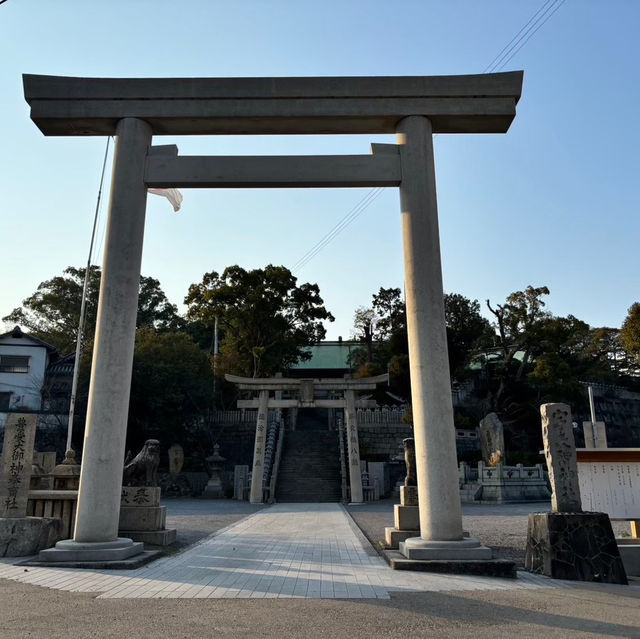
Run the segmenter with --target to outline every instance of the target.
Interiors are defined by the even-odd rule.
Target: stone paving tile
[[[7,559],[0,560],[0,577],[45,587],[77,592],[100,592],[100,598],[388,598],[395,592],[548,588],[571,588],[572,584],[521,572],[517,580],[399,571],[394,571],[354,533],[343,508],[336,504],[281,504],[264,509],[182,552],[135,570],[117,571],[101,570],[97,571],[15,566]]]

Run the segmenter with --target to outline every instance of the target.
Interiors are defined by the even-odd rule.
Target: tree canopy
[[[640,303],[636,302],[629,308],[627,316],[620,331],[620,341],[622,346],[635,366],[636,372],[640,366]]]
[[[322,320],[334,321],[333,315],[326,310],[317,285],[308,283],[298,285],[297,279],[286,267],[269,265],[262,269],[247,270],[237,265],[226,268],[221,275],[214,271],[205,274],[201,283],[191,285],[184,302],[188,305],[188,318],[201,323],[212,332],[217,317],[221,333],[220,369],[254,377],[269,375],[285,370],[298,361],[311,358],[306,348],[322,340],[326,333]]]
[[[357,367],[356,375],[363,376],[388,371],[392,388],[399,395],[408,399],[410,394],[408,347],[405,303],[402,297],[400,288],[380,288],[378,293],[372,295],[372,307],[359,307],[354,314],[354,336],[363,343],[364,348],[354,352],[352,364]],[[451,377],[462,376],[471,356],[477,348],[492,343],[493,331],[488,321],[480,315],[480,306],[477,300],[472,301],[459,294],[445,294],[444,302]]]
[[[130,447],[139,448],[147,438],[159,438],[166,447],[177,442],[184,445],[198,430],[198,420],[211,406],[213,394],[213,375],[209,357],[184,333],[158,333],[149,327],[137,330],[134,354],[129,412],[128,438]]]
[[[59,275],[42,282],[34,293],[22,302],[22,306],[16,308],[1,320],[20,325],[31,334],[56,347],[61,353],[66,354],[74,351],[77,338],[83,286],[85,275],[85,268],[68,267]],[[174,330],[181,324],[176,305],[170,304],[157,279],[141,276],[138,305],[137,326],[153,328],[157,330]],[[91,340],[95,331],[101,275],[101,269],[97,266],[90,266],[87,291],[84,336]]]

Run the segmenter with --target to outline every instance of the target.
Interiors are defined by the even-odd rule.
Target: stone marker
[[[245,500],[247,491],[246,486],[248,482],[249,469],[248,465],[234,465],[234,492],[233,499],[241,500]]]
[[[178,444],[173,444],[168,450],[169,464],[169,468],[171,475],[177,475],[182,469],[184,462],[184,451],[182,447]]]
[[[5,429],[2,462],[0,469],[0,517],[11,518],[26,517],[34,445],[37,419],[37,414],[9,414]]]
[[[528,571],[560,579],[623,584],[628,582],[608,515],[604,513],[582,512],[577,469],[577,462],[570,406],[560,403],[549,403],[541,406],[542,430],[545,454],[552,490],[552,512],[529,514],[525,566]]]
[[[542,431],[544,450],[552,491],[552,512],[582,512],[582,508],[578,478],[577,459],[570,408],[567,404],[555,403],[541,405]]]
[[[480,429],[481,452],[483,461],[487,464],[493,466],[493,460],[504,459],[505,450],[504,441],[504,430],[503,425],[496,413],[493,412],[486,415],[479,423]]]

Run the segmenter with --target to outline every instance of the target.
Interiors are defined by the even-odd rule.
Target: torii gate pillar
[[[491,551],[475,539],[463,538],[461,505],[458,487],[456,449],[447,344],[439,237],[435,169],[431,121],[423,116],[409,116],[401,121],[398,127],[402,173],[400,190],[404,251],[405,287],[413,418],[421,537],[408,539],[400,544],[400,551],[411,559],[491,559]]]
[[[110,205],[95,336],[75,529],[73,540],[59,541],[55,548],[40,552],[40,560],[65,561],[123,560],[143,552],[143,543],[118,537],[123,465],[125,450],[140,276],[146,208],[147,188],[144,179],[146,157],[152,138],[152,129],[145,121],[134,118],[124,118],[118,122]]]

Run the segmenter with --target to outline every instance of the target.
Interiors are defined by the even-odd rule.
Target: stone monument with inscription
[[[490,466],[494,466],[505,459],[504,428],[502,423],[497,414],[492,412],[486,415],[479,423],[480,431],[481,450],[483,461]]]
[[[31,477],[35,435],[37,423],[37,414],[9,414],[4,435],[3,453],[0,468],[0,556],[19,556],[32,555],[43,549],[51,547],[62,538],[61,529],[61,520],[55,518],[35,517],[27,517],[27,504]]]
[[[628,583],[608,515],[604,513],[582,511],[577,462],[570,406],[560,403],[548,403],[541,406],[542,429],[544,448],[552,491],[552,512],[529,514],[525,567],[530,571],[559,579],[624,584]]]

